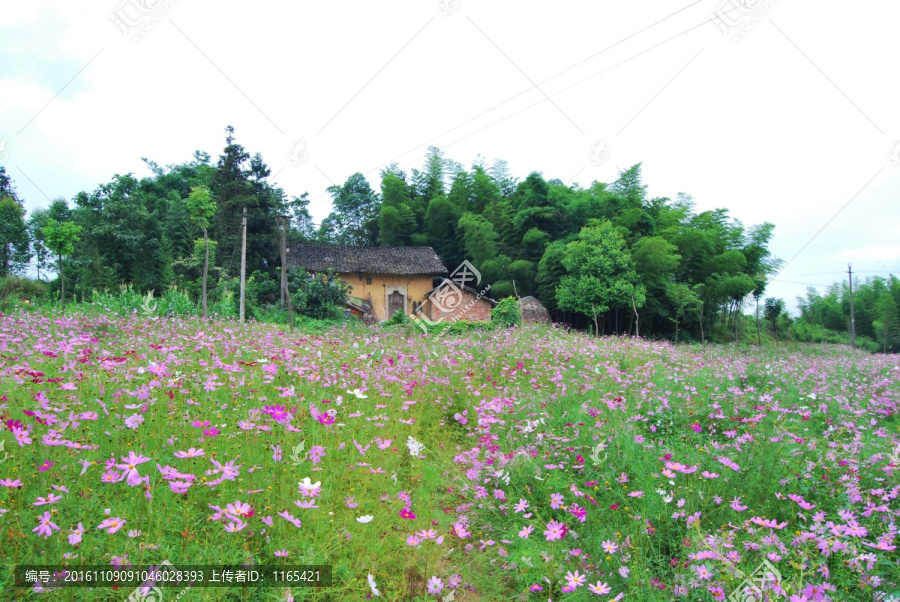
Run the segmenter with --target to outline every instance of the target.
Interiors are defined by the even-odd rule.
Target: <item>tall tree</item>
[[[216,211],[216,205],[212,198],[210,190],[204,186],[193,187],[187,202],[187,208],[193,220],[200,224],[203,233],[205,249],[205,254],[202,277],[202,306],[204,319],[208,319],[207,282],[209,267],[209,248],[208,225]]]
[[[20,274],[24,272],[31,258],[31,250],[28,229],[25,219],[25,211],[19,203],[11,196],[1,196],[0,201],[0,277]]]
[[[873,325],[878,338],[882,342],[883,352],[887,352],[889,348],[893,348],[894,343],[900,330],[900,315],[898,315],[898,306],[890,292],[886,290],[879,295],[875,308],[877,316],[878,316]]]
[[[58,222],[54,219],[50,218],[42,229],[42,233],[44,237],[45,244],[49,250],[57,256],[58,260],[57,266],[61,284],[61,300],[65,303],[65,277],[63,267],[63,258],[71,254],[74,250],[74,244],[80,240],[79,236],[83,227],[72,222]]]
[[[639,281],[623,238],[608,220],[583,227],[577,239],[567,244],[567,253],[561,262],[567,273],[561,279],[557,292],[557,300],[560,308],[593,318],[596,335],[600,333],[599,315],[611,309],[629,307],[633,295],[635,306],[642,307],[645,300],[645,288]]]
[[[348,245],[371,246],[378,244],[378,229],[380,213],[380,201],[378,195],[374,192],[362,173],[357,172],[351,175],[342,186],[336,185],[329,187],[328,192],[333,196],[333,210],[327,219],[333,230],[332,238],[334,242]]]
[[[776,347],[778,343],[778,320],[784,310],[784,301],[780,299],[770,297],[765,300],[764,309],[764,317],[772,324],[773,328]]]

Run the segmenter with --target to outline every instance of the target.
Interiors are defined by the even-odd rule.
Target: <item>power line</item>
[[[864,186],[825,223],[800,249],[788,262],[784,264],[781,268],[772,278],[773,280],[786,269],[788,265],[808,247],[835,218],[842,212],[869,186],[885,168],[883,166]]]
[[[727,14],[742,7],[737,6],[721,12],[663,41],[653,45],[599,72],[589,76],[555,93],[549,95],[551,98],[563,93],[604,73],[649,52],[709,23],[721,18],[721,15]],[[627,40],[650,29],[698,3],[694,2],[628,36],[591,56],[538,83],[540,85],[549,81],[583,63],[600,55]],[[395,157],[402,157],[416,149],[429,144],[484,115],[485,115],[531,91],[530,88],[469,119],[454,127]],[[494,122],[448,144],[443,147],[447,148],[462,141],[539,104],[547,100],[542,99],[525,108]],[[391,161],[389,161],[362,173],[365,177],[381,169]],[[414,160],[404,163],[404,167],[423,160],[427,156],[422,156]],[[311,199],[311,203],[320,199],[329,193],[325,192]]]

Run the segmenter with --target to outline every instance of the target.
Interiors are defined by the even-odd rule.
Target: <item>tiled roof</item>
[[[291,244],[286,257],[288,267],[300,267],[312,272],[325,272],[330,268],[339,273],[392,274],[397,275],[446,275],[447,270],[435,252],[431,247],[370,247],[342,245],[303,243]]]

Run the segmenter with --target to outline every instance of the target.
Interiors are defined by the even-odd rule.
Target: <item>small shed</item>
[[[542,305],[538,299],[532,296],[527,296],[519,299],[520,312],[521,318],[523,323],[551,323],[549,311]]]
[[[461,321],[471,322],[490,321],[493,308],[497,302],[485,296],[485,292],[466,286],[461,286],[457,283],[444,278],[441,283],[429,292],[424,310],[432,321],[450,322]]]

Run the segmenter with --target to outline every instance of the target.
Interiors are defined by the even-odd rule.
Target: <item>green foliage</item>
[[[19,203],[11,196],[0,196],[0,278],[20,274],[24,272],[31,257],[30,239],[27,225],[24,218],[26,212]]]
[[[632,302],[640,308],[645,300],[645,288],[639,281],[622,237],[609,221],[603,221],[583,228],[578,238],[567,245],[567,253],[562,260],[562,265],[566,270],[566,275],[562,277],[557,292],[557,300],[560,308],[580,313],[596,319],[596,315],[612,308],[627,308]]]
[[[19,254],[22,231],[30,241],[25,253],[35,256],[39,279],[54,266],[60,277],[51,287],[62,290],[68,282],[80,296],[128,283],[141,295],[175,286],[192,300],[204,297],[203,290],[210,286],[213,300],[234,287],[229,280],[239,274],[241,210],[247,209],[247,270],[251,275],[247,293],[248,310],[253,317],[269,309],[278,293],[279,246],[278,215],[291,218],[286,242],[311,241],[359,245],[432,246],[450,272],[468,258],[479,270],[493,297],[536,295],[556,319],[580,328],[594,322],[600,331],[633,329],[632,294],[639,309],[642,336],[699,339],[702,331],[712,332],[719,323],[737,325],[748,293],[760,297],[779,262],[767,251],[775,227],[767,223],[746,228],[723,208],[696,213],[690,196],[648,198],[639,163],[621,172],[615,182],[566,185],[535,171],[518,183],[505,161],[477,158],[468,169],[435,147],[429,148],[425,162],[408,177],[395,163],[381,170],[379,188],[357,172],[340,185],[331,187],[332,210],[319,227],[313,223],[308,193],[290,198],[269,182],[271,171],[260,156],[240,146],[230,125],[217,160],[200,150],[184,163],[163,167],[148,159],[149,177],[117,174],[94,190],[77,193],[72,210],[63,199],[32,213],[26,221],[0,218],[0,239],[7,231],[20,237],[6,248]],[[858,334],[882,342],[882,348],[898,347],[900,340],[884,330],[875,306],[879,290],[859,301]],[[43,232],[49,220],[84,227],[64,261],[49,248]],[[836,332],[846,328],[848,310],[842,294],[837,303],[825,303],[819,327]],[[675,282],[689,287],[702,303],[703,312],[681,312],[668,287]],[[601,252],[588,251],[587,232],[605,223],[602,239],[616,242]],[[20,201],[4,170],[0,175],[0,196]],[[210,262],[194,252],[198,237],[210,242]],[[0,273],[11,272],[0,255]],[[895,302],[900,302],[900,292],[891,292]],[[2,210],[16,209],[7,202]]]
[[[209,188],[205,186],[194,186],[185,204],[191,219],[197,222],[204,227],[208,227],[212,218],[215,214],[216,210],[216,206]]]
[[[339,278],[331,269],[325,274],[310,274],[304,270],[290,268],[288,272],[288,286],[294,311],[312,318],[336,320],[342,317],[351,285]]]
[[[55,255],[62,257],[70,255],[74,250],[74,246],[80,239],[79,235],[82,231],[82,226],[69,222],[58,222],[54,219],[50,218],[41,230],[47,248]]]
[[[328,191],[333,197],[333,210],[322,224],[320,235],[323,240],[340,244],[370,246],[378,244],[379,232],[380,200],[363,175],[357,172],[349,177],[343,186],[336,185],[329,187]]]
[[[517,325],[521,323],[520,309],[519,304],[517,299],[513,297],[507,297],[500,300],[492,310],[491,315],[491,322],[495,323],[499,325],[508,327]]]
[[[410,320],[408,316],[401,310],[396,310],[389,320],[382,325],[386,327],[401,326],[405,326],[409,324]]]

